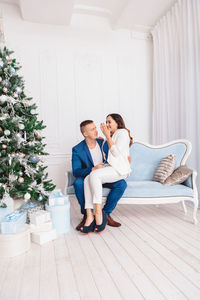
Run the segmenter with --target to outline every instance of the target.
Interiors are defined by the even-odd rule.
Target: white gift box
[[[52,230],[37,232],[31,233],[31,238],[32,242],[36,243],[40,245],[44,244],[45,243],[53,240],[56,239],[56,230],[54,229],[50,229]]]
[[[32,224],[28,225],[30,226],[30,229],[31,233],[36,232],[43,231],[47,231],[52,229],[52,221],[48,221],[44,223],[38,225]]]
[[[12,257],[23,254],[24,253],[30,249],[30,230],[28,225],[26,223],[17,233],[13,234],[5,234],[7,235],[0,234],[0,252],[1,258],[6,257]]]
[[[37,211],[33,213],[31,213],[29,217],[30,217],[30,223],[32,224],[39,225],[46,222],[51,220],[50,215],[50,213],[44,210],[41,210]]]

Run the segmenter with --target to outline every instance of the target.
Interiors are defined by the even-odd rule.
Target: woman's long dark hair
[[[120,117],[122,116],[116,113],[111,113],[113,114],[110,114],[106,117],[110,117],[109,116],[117,123],[118,127],[118,129],[126,129],[128,132],[130,140],[129,147],[133,144],[133,139],[130,134],[130,130],[126,128],[125,123],[122,117]]]

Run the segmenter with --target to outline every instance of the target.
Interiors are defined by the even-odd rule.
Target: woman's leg
[[[123,176],[118,174],[111,166],[110,166],[99,169],[98,169],[90,173],[88,180],[91,191],[93,203],[95,204],[95,214],[96,224],[99,225],[102,223],[102,185],[105,183],[109,183],[114,182],[127,177],[128,176]]]

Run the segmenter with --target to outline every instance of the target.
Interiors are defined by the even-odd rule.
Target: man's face
[[[84,137],[87,137],[91,139],[96,139],[98,136],[98,132],[94,123],[89,123],[91,124],[86,125],[83,133]]]

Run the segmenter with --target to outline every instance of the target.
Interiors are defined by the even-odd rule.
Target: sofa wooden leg
[[[184,199],[182,202],[182,204],[185,216],[187,214],[187,210]]]
[[[193,216],[194,224],[196,225],[198,222],[196,215],[197,213],[198,203],[198,199],[199,198],[195,199],[194,205]]]

